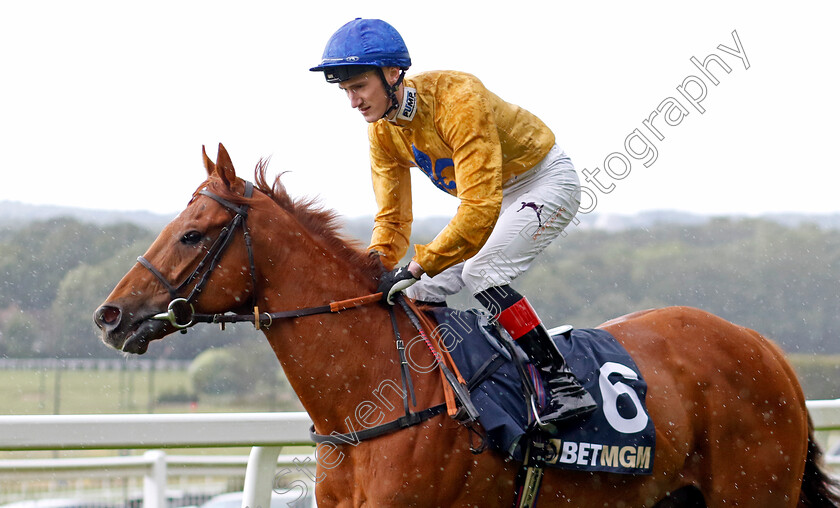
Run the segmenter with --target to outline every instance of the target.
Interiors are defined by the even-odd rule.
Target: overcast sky
[[[837,153],[840,107],[838,3],[710,2],[453,2],[398,2],[162,1],[124,2],[112,1],[5,1],[0,4],[0,140],[2,167],[0,200],[118,210],[180,211],[204,177],[200,155],[203,144],[214,159],[219,141],[228,148],[240,176],[251,179],[258,159],[271,156],[270,173],[289,172],[282,178],[292,196],[316,196],[346,217],[375,213],[369,175],[366,124],[341,91],[307,69],[318,63],[326,41],[337,28],[355,17],[379,17],[400,30],[414,59],[411,72],[452,68],[476,74],[494,93],[539,115],[552,129],[581,174],[590,174],[585,209],[620,214],[661,208],[711,214],[783,212],[840,213],[840,166]],[[414,179],[415,216],[450,215],[458,204],[420,176]],[[731,72],[708,60],[709,77],[689,59],[705,60],[716,54]]]

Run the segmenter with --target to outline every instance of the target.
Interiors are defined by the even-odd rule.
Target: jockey
[[[580,183],[569,157],[555,143],[554,134],[537,116],[492,94],[474,75],[453,71],[433,71],[405,77],[412,60],[401,36],[392,26],[382,20],[357,18],[341,27],[328,41],[320,65],[309,70],[324,73],[328,83],[337,83],[368,123],[373,188],[378,207],[369,250],[378,253],[389,272],[382,275],[379,288],[388,304],[400,290],[420,303],[445,306],[445,298],[466,287],[497,319],[535,364],[549,389],[550,398],[540,420],[553,424],[591,413],[596,403],[576,379],[528,301],[509,284],[529,268],[535,257],[566,228],[580,206]],[[419,167],[437,187],[461,200],[456,215],[431,243],[415,246],[415,256],[407,265],[396,267],[407,251],[412,221],[410,167]]]

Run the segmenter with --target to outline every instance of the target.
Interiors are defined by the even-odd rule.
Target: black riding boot
[[[547,387],[548,397],[547,407],[543,409],[540,419],[544,424],[556,424],[587,415],[595,410],[596,404],[593,398],[581,385],[566,363],[564,357],[548,334],[532,307],[523,296],[508,286],[498,286],[476,294],[476,298],[489,310],[496,315],[499,322],[527,355],[536,367]]]
[[[566,363],[564,358],[541,323],[516,340],[537,368],[543,380],[547,384],[548,402],[540,417],[543,423],[557,423],[588,415],[596,409],[596,404],[593,398],[581,385]]]

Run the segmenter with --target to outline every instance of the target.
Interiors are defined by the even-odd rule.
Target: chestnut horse
[[[817,465],[819,455],[801,387],[779,348],[758,333],[694,308],[674,307],[634,313],[602,324],[630,352],[648,384],[647,405],[657,431],[653,474],[644,476],[547,470],[539,499],[543,506],[641,507],[662,506],[757,507],[836,506],[830,481]],[[312,307],[374,293],[382,267],[360,247],[338,235],[335,214],[289,197],[278,178],[268,185],[262,160],[255,171],[256,189],[236,175],[227,151],[220,145],[216,163],[204,156],[208,178],[193,195],[186,209],[167,226],[136,265],[126,274],[94,316],[105,344],[125,352],[143,354],[152,342],[192,323],[190,308],[206,314],[269,312]],[[476,455],[470,452],[470,431],[443,413],[400,431],[358,443],[336,446],[325,455],[319,453],[316,495],[319,506],[425,507],[512,506],[517,465],[492,450]],[[261,327],[292,386],[319,434],[346,433],[367,423],[393,420],[404,414],[400,398],[389,391],[393,404],[372,403],[401,377],[391,318],[386,306],[379,302],[325,315],[303,315],[276,320]],[[412,372],[417,412],[444,402],[444,392],[438,372]],[[405,313],[396,311],[396,325],[403,338],[417,335]],[[418,348],[410,352],[417,358],[431,352]],[[221,237],[227,238],[227,248],[217,249]],[[161,318],[168,310],[174,316],[168,321]]]

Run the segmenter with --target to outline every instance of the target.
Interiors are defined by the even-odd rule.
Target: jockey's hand
[[[394,305],[393,297],[415,283],[419,280],[409,269],[410,264],[394,269],[381,275],[377,291],[382,293],[382,299],[390,305]]]

